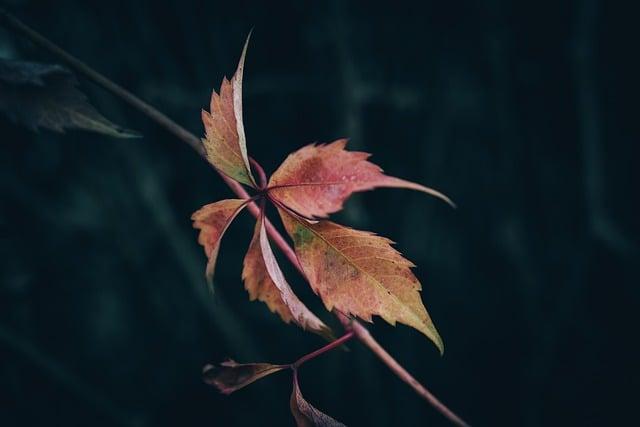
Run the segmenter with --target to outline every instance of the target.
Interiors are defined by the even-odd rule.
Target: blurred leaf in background
[[[71,72],[62,66],[22,61],[9,60],[0,58],[0,110],[15,121],[35,130],[41,127],[60,132],[70,128],[87,130],[115,137],[124,138],[139,137],[137,133],[122,128],[109,121],[96,110],[88,101],[86,97],[77,87],[77,80]]]

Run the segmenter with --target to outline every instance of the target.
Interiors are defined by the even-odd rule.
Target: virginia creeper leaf
[[[392,241],[372,233],[348,228],[326,220],[311,223],[280,208],[280,215],[288,233],[294,241],[295,250],[307,278],[314,292],[320,296],[329,311],[336,309],[346,315],[355,315],[371,323],[372,315],[378,315],[392,325],[399,322],[417,329],[434,342],[442,354],[443,343],[420,298],[421,285],[410,269],[415,266],[391,246]]]
[[[204,248],[208,261],[206,269],[206,276],[208,284],[213,291],[212,282],[221,238],[228,227],[233,220],[246,205],[247,200],[239,199],[228,199],[203,206],[202,208],[192,214],[193,227],[200,230],[198,241]]]
[[[35,130],[41,127],[60,132],[73,128],[91,131],[114,137],[123,138],[139,137],[140,135],[132,131],[124,129],[108,120],[97,111],[88,101],[86,97],[77,87],[77,81],[74,75],[67,69],[58,65],[0,59],[0,110],[16,122]]]
[[[293,381],[293,389],[290,400],[290,406],[292,414],[298,427],[346,427],[345,425],[318,410],[306,401],[302,395],[297,380],[297,375],[294,374]]]
[[[433,195],[452,205],[454,204],[442,193],[422,185],[385,175],[380,167],[368,161],[369,153],[344,150],[347,139],[341,139],[326,145],[311,144],[289,155],[271,177],[269,183],[271,197],[282,203],[296,212],[308,218],[323,217],[342,209],[343,202],[354,192],[370,190],[379,187],[391,187],[412,189]]]
[[[246,146],[246,140],[243,122],[242,105],[242,82],[246,52],[250,36],[246,40],[236,72],[230,81],[224,77],[219,94],[213,91],[210,106],[210,112],[202,111],[202,119],[205,127],[206,135],[203,142],[208,160],[216,169],[239,182],[256,187],[251,171]]]
[[[216,387],[222,394],[229,394],[248,385],[261,378],[274,373],[288,368],[288,365],[276,365],[265,363],[259,363],[239,364],[231,359],[221,363],[220,366],[206,365],[203,369],[203,378],[206,383]]]
[[[243,276],[244,283],[252,301],[256,299],[265,302],[271,311],[278,313],[285,323],[292,321],[303,329],[313,332],[329,340],[333,338],[330,329],[301,302],[290,287],[278,265],[269,243],[263,219],[259,218],[255,227],[254,235],[244,261]]]

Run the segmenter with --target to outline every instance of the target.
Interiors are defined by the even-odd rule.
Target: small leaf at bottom
[[[346,427],[345,425],[325,414],[307,402],[302,395],[297,380],[297,374],[294,374],[293,381],[293,389],[290,401],[290,405],[292,413],[298,427]]]
[[[218,390],[224,394],[230,394],[237,390],[242,388],[261,378],[287,368],[287,365],[276,365],[265,363],[259,363],[239,364],[231,359],[221,363],[220,366],[206,365],[203,369],[203,379],[207,384],[215,386]]]

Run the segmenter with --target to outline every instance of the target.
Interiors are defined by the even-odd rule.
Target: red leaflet
[[[382,187],[406,188],[424,192],[440,198],[448,203],[454,205],[447,197],[437,191],[415,183],[384,175],[381,168],[367,160],[370,154],[362,152],[352,152],[345,150],[347,139],[341,139],[326,145],[308,145],[288,156],[287,158],[271,177],[269,183],[269,194],[273,198],[307,218],[322,217],[341,210],[344,202],[352,193]]]

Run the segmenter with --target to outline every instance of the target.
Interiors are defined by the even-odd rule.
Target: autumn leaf
[[[399,322],[417,329],[434,342],[442,353],[443,343],[420,297],[421,285],[410,269],[415,266],[393,248],[390,240],[368,232],[351,229],[326,220],[316,221],[342,209],[343,204],[353,193],[381,187],[407,188],[433,195],[453,205],[449,198],[437,191],[419,184],[385,175],[380,167],[368,161],[370,154],[345,150],[347,140],[341,139],[329,144],[309,145],[289,155],[268,181],[258,162],[251,160],[260,178],[259,187],[251,174],[242,119],[242,81],[248,38],[236,72],[231,81],[224,79],[219,94],[214,92],[211,101],[211,112],[202,114],[207,136],[203,141],[208,159],[218,170],[239,182],[253,187],[258,192],[248,201],[230,200],[207,205],[193,215],[194,227],[201,230],[199,240],[208,256],[207,277],[211,280],[222,235],[239,210],[251,200],[262,202],[261,216],[254,230],[254,235],[244,261],[242,278],[251,300],[261,300],[286,323],[294,322],[304,329],[326,336],[328,329],[295,295],[278,266],[267,237],[264,222],[264,203],[267,199],[276,205],[289,235],[294,241],[296,253],[306,277],[315,293],[320,296],[326,308],[371,321],[375,314],[393,325]]]
[[[318,410],[306,401],[302,395],[299,386],[296,372],[294,370],[293,383],[293,390],[290,399],[290,406],[292,414],[298,427],[346,427],[345,425]]]
[[[114,137],[123,138],[140,137],[137,133],[123,128],[106,119],[89,103],[86,97],[77,87],[77,81],[74,75],[65,68],[58,65],[0,59],[0,110],[14,121],[35,130],[45,128],[59,132],[74,128],[91,131]]]
[[[307,308],[297,297],[284,277],[270,246],[263,220],[259,218],[256,223],[254,234],[245,258],[242,276],[247,290],[252,301],[257,299],[266,303],[271,311],[279,314],[284,323],[294,322],[303,329],[313,332],[329,340],[333,339],[330,329]]]
[[[326,220],[312,223],[282,209],[278,209],[287,232],[293,240],[296,253],[308,280],[315,293],[319,295],[328,311],[336,309],[346,315],[355,315],[371,323],[373,315],[378,315],[393,326],[399,322],[417,329],[434,342],[442,354],[443,343],[420,298],[421,285],[410,269],[415,266],[391,246],[392,241],[372,233],[348,228]]]
[[[241,199],[228,199],[203,206],[202,208],[192,214],[193,227],[200,230],[198,241],[204,248],[208,261],[206,269],[206,276],[209,286],[213,290],[212,284],[216,261],[218,254],[221,239],[229,225],[245,206],[248,201]]]
[[[239,364],[231,359],[221,363],[220,366],[206,365],[203,369],[203,379],[206,383],[215,387],[223,394],[230,394],[264,377],[290,367],[287,365],[276,365],[265,363],[259,363]]]
[[[202,110],[202,118],[205,128],[206,136],[203,140],[207,158],[216,169],[228,176],[241,183],[256,187],[256,184],[251,172],[246,145],[246,140],[243,122],[242,101],[242,85],[245,56],[250,37],[250,34],[245,43],[237,69],[231,81],[224,78],[219,93],[213,92],[210,105],[210,112]]]
[[[425,186],[385,175],[380,167],[367,160],[370,154],[345,150],[347,139],[341,139],[326,145],[308,145],[288,156],[271,177],[269,183],[269,195],[278,202],[282,203],[297,213],[308,218],[325,217],[330,214],[341,210],[344,202],[352,193],[382,187],[406,188],[424,192],[437,197],[452,205],[451,200],[441,193]]]

